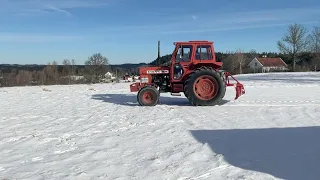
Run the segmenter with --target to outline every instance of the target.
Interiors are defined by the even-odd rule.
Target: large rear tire
[[[139,105],[144,106],[154,106],[158,104],[160,95],[159,91],[154,87],[152,86],[146,86],[142,88],[141,88],[138,93],[137,98]]]
[[[224,96],[226,91],[226,87],[225,83],[220,74],[220,73],[209,67],[201,67],[197,69],[191,74],[190,74],[184,85],[184,92],[190,103],[196,106],[211,106],[218,105],[221,101]]]

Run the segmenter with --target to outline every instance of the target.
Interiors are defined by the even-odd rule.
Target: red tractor
[[[236,90],[236,99],[245,93],[244,86],[240,83],[228,72],[221,70],[222,62],[217,62],[216,60],[213,43],[208,41],[191,41],[187,42],[174,42],[175,48],[172,55],[171,61],[169,66],[148,66],[139,68],[140,82],[136,82],[130,85],[130,92],[138,92],[137,99],[140,105],[145,106],[154,106],[159,102],[160,93],[165,92],[169,92],[175,96],[179,96],[182,91],[192,105],[199,106],[210,106],[219,104],[225,95],[226,90],[226,86],[234,86]],[[234,84],[229,81],[229,77],[233,78],[236,83]],[[158,48],[158,59],[159,57],[159,50]]]

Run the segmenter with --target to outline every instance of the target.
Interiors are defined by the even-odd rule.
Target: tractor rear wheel
[[[141,106],[154,106],[158,104],[160,95],[159,91],[154,87],[152,86],[146,86],[142,88],[141,88],[138,93],[137,98],[138,101]]]
[[[211,106],[219,104],[224,96],[226,91],[226,85],[219,72],[216,71],[209,67],[201,67],[197,69],[191,74],[190,74],[184,85],[184,92],[191,103],[192,104],[198,106]]]

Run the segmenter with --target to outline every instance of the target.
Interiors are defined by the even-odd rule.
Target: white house
[[[248,65],[248,67],[254,71],[252,72],[261,72],[263,73],[273,71],[284,71],[288,70],[288,65],[280,58],[270,58],[265,57],[261,58],[254,58]]]
[[[114,77],[112,73],[108,72],[105,74],[105,78],[107,79],[111,79],[112,80],[116,79],[116,77]]]

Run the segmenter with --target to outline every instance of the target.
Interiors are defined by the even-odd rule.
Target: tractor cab
[[[172,55],[171,62],[170,70],[173,75],[170,81],[175,82],[184,81],[186,76],[191,73],[195,69],[201,66],[208,66],[214,68],[212,69],[217,69],[221,68],[222,64],[221,62],[217,62],[214,51],[213,42],[207,41],[189,41],[187,42],[174,42],[175,48]]]

